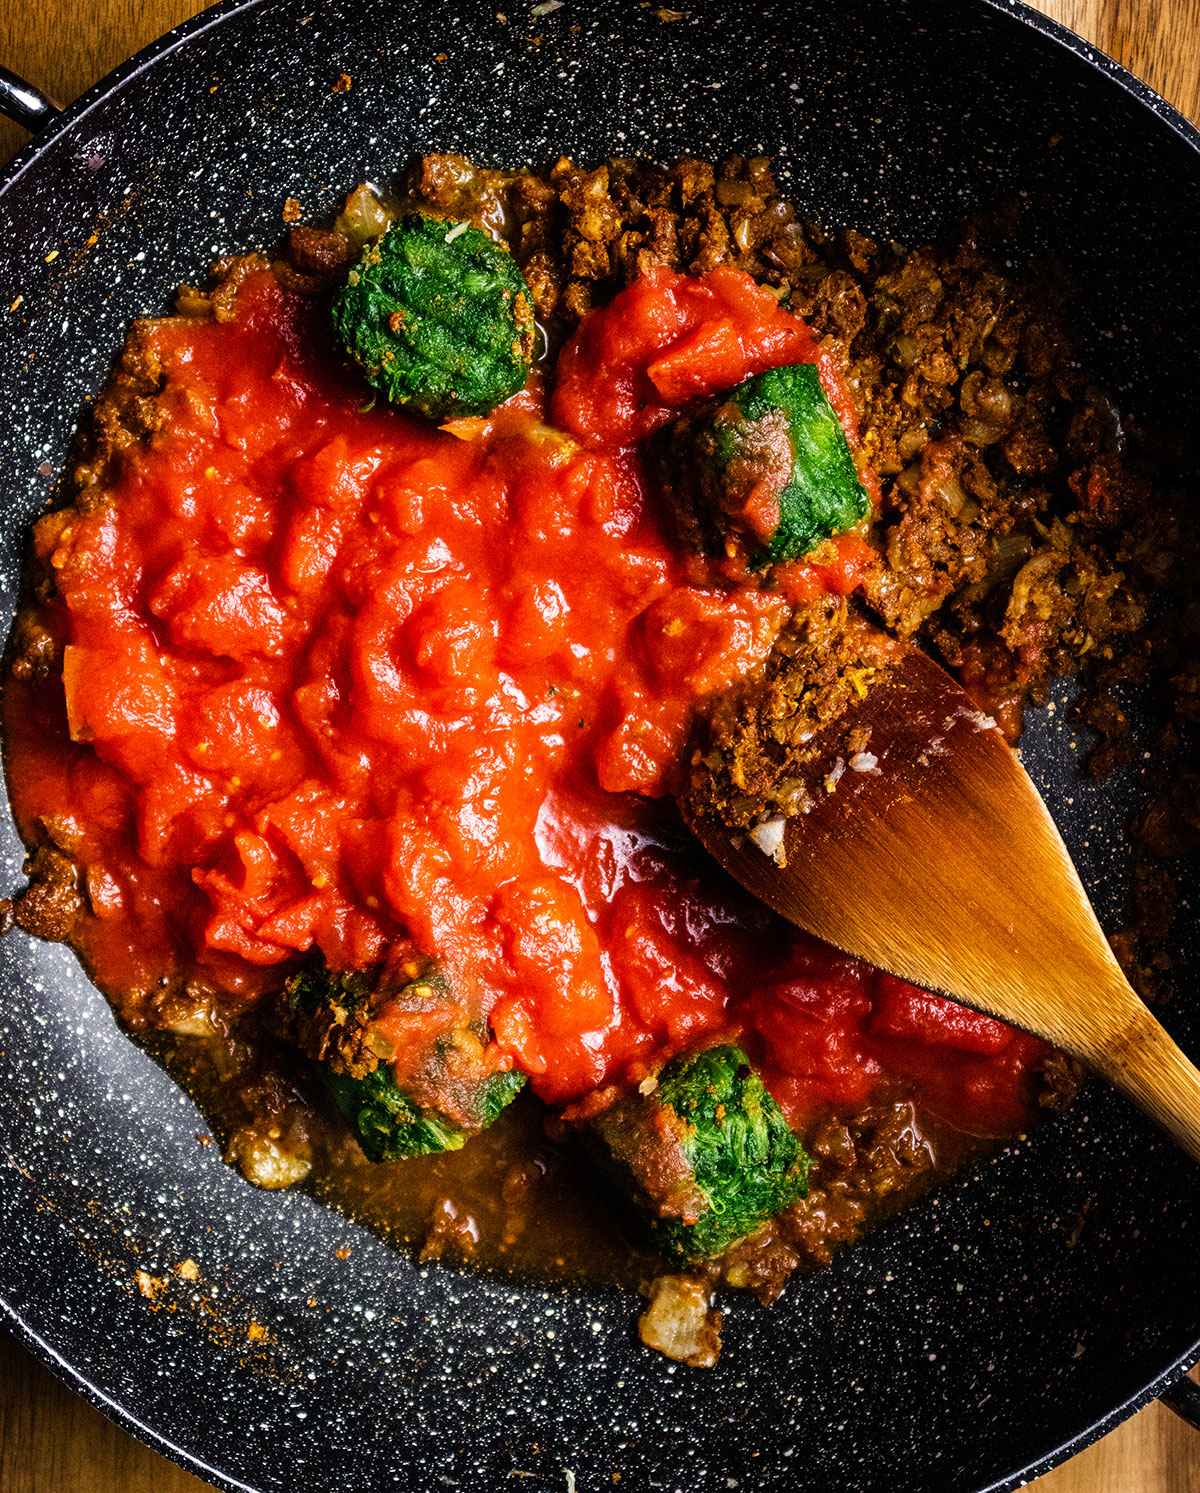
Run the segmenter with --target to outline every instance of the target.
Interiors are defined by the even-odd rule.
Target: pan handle
[[[1195,1429],[1200,1430],[1200,1385],[1185,1375],[1160,1396],[1160,1401]]]
[[[0,113],[24,128],[35,133],[42,129],[61,112],[60,107],[38,89],[8,69],[0,65]]]

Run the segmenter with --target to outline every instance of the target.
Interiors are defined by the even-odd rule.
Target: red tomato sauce
[[[6,695],[10,785],[21,826],[68,825],[89,900],[77,941],[100,986],[119,995],[187,977],[204,980],[233,1013],[251,1005],[315,950],[334,968],[368,967],[405,939],[438,958],[464,1007],[487,1014],[502,1050],[549,1102],[569,1101],[718,1032],[744,1036],[793,1120],[860,1106],[881,1086],[910,1083],[953,1124],[991,1134],[1021,1127],[1037,1043],[803,939],[733,887],[688,843],[668,796],[697,704],[759,668],[794,603],[822,588],[849,592],[867,561],[859,539],[819,566],[795,566],[780,588],[730,583],[672,545],[631,447],[680,404],[775,364],[814,359],[854,441],[851,400],[809,329],[742,274],[720,269],[698,280],[656,271],[587,319],[561,357],[547,426],[529,394],[492,416],[439,430],[363,401],[363,390],[332,367],[311,303],[282,291],[267,271],[245,282],[231,322],[161,320],[144,332],[163,367],[168,420],[148,444],[128,449],[109,500],[42,519],[35,544],[59,585],[43,616],[65,646],[62,683],[11,685]]]

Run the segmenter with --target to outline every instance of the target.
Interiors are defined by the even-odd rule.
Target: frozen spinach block
[[[505,248],[474,226],[413,213],[394,222],[379,239],[369,244],[335,296],[332,320],[341,343],[371,385],[392,402],[435,420],[486,414],[524,387],[531,366],[535,331],[532,297],[515,260]]]
[[[433,965],[414,960],[401,968],[387,966],[368,972],[331,972],[318,962],[290,978],[281,994],[282,1027],[292,1042],[317,1065],[329,1093],[370,1160],[385,1161],[460,1149],[471,1135],[488,1128],[524,1085],[525,1075],[498,1067],[499,1057],[485,1021],[471,1020],[455,1007],[444,978]],[[407,1018],[418,1038],[398,1045]]]
[[[721,1045],[673,1059],[663,1068],[651,1092],[639,1091],[618,1101],[588,1123],[592,1141],[608,1171],[628,1193],[644,1217],[651,1244],[680,1264],[719,1255],[806,1192],[810,1160],[780,1110],[739,1046]]]
[[[840,422],[825,393],[815,364],[796,364],[753,376],[720,398],[672,423],[657,439],[653,458],[659,479],[689,545],[712,554],[743,550],[753,566],[799,560],[832,536],[852,528],[868,516],[869,502]]]
[[[517,1071],[497,1072],[480,1078],[474,1085],[467,1113],[459,1109],[452,1119],[442,1109],[422,1107],[400,1086],[391,1070],[382,1065],[360,1079],[331,1074],[326,1078],[335,1103],[350,1125],[366,1156],[373,1161],[386,1161],[461,1149],[469,1137],[489,1127],[524,1085],[525,1076]]]

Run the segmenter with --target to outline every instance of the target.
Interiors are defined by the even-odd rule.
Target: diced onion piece
[[[786,821],[783,816],[777,816],[759,824],[750,831],[750,838],[761,851],[773,859],[780,867],[787,863],[784,847],[784,836]]]
[[[870,752],[859,752],[850,758],[848,764],[851,770],[861,773],[872,773],[878,771],[878,759],[876,755]]]
[[[201,1001],[193,1005],[168,1006],[161,1024],[161,1029],[177,1036],[212,1038],[216,1023],[212,1008]]]
[[[225,1162],[236,1165],[247,1181],[263,1190],[280,1190],[294,1185],[306,1179],[311,1169],[311,1159],[306,1145],[290,1149],[281,1144],[279,1139],[248,1124],[235,1132],[226,1149]]]
[[[341,213],[335,223],[335,229],[351,240],[357,247],[361,247],[369,241],[379,237],[388,227],[395,215],[382,201],[376,192],[368,184],[361,184],[347,196]]]
[[[691,1367],[710,1368],[716,1364],[720,1351],[721,1313],[711,1309],[708,1290],[703,1282],[691,1276],[666,1274],[656,1278],[651,1285],[650,1303],[639,1321],[639,1335],[643,1344],[671,1359]]]

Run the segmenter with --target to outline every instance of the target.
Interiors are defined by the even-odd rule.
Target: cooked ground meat
[[[735,828],[749,827],[772,815],[805,813],[824,786],[811,778],[809,767],[825,770],[810,758],[809,741],[839,718],[849,703],[863,697],[889,665],[890,638],[850,611],[843,599],[827,597],[798,613],[775,645],[763,678],[722,696],[701,724],[687,771],[685,794],[690,814],[716,818]],[[842,766],[867,744],[847,738],[842,745]],[[836,743],[821,737],[821,762],[836,755]]]
[[[816,1164],[808,1195],[784,1211],[751,1238],[736,1246],[716,1267],[725,1283],[754,1292],[767,1305],[777,1299],[793,1271],[817,1269],[829,1263],[835,1250],[858,1239],[872,1221],[900,1209],[960,1160],[966,1147],[952,1147],[946,1156],[923,1131],[910,1100],[899,1098],[874,1105],[852,1119],[832,1118],[820,1125],[807,1143]]]
[[[971,224],[950,247],[881,245],[852,230],[831,236],[804,222],[780,192],[767,159],[732,156],[719,166],[688,159],[669,167],[621,158],[587,171],[564,157],[544,175],[477,168],[461,155],[424,156],[405,177],[401,204],[476,223],[506,238],[529,279],[541,321],[561,337],[583,314],[654,264],[696,272],[729,263],[778,288],[842,358],[860,406],[863,446],[883,487],[875,541],[880,557],[867,597],[889,627],[913,634],[941,611],[927,635],[955,668],[967,668],[972,644],[984,633],[993,651],[971,682],[997,696],[1036,689],[1086,656],[1105,656],[1145,619],[1146,555],[1161,554],[1162,525],[1153,514],[1149,485],[1127,460],[1127,439],[1115,409],[1082,371],[1063,320],[1064,286],[1048,279],[1018,279],[989,253],[982,228]],[[339,244],[318,264],[293,228],[292,262],[302,271],[339,268],[347,249]]]
[[[258,252],[244,255],[227,257],[216,262],[213,266],[214,287],[208,293],[185,284],[180,289],[177,299],[177,310],[184,315],[209,316],[219,322],[232,319],[239,290],[248,277],[268,265],[267,258]]]
[[[735,1246],[716,1267],[725,1283],[751,1291],[766,1305],[778,1298],[792,1272],[824,1267],[838,1248],[855,1242],[871,1224],[900,1210],[969,1156],[987,1149],[986,1145],[927,1133],[912,1102],[903,1096],[874,1104],[851,1119],[829,1118],[807,1140],[816,1165],[808,1195],[781,1213],[753,1237]],[[1062,1109],[1073,1101],[1082,1075],[1078,1064],[1063,1054],[1053,1054],[1042,1071],[1039,1104],[1048,1109]]]
[[[83,903],[79,888],[79,869],[70,855],[48,844],[36,848],[24,867],[30,883],[16,900],[12,910],[16,925],[26,932],[48,940],[64,941],[69,939]]]
[[[118,460],[121,452],[134,444],[148,439],[168,416],[158,399],[163,377],[157,354],[145,336],[146,322],[134,322],[116,366],[84,432],[79,459],[71,475],[76,489],[75,504],[86,511],[90,504],[102,498],[111,481],[112,463]]]
[[[1041,1108],[1054,1111],[1067,1109],[1074,1102],[1083,1080],[1083,1069],[1077,1061],[1060,1052],[1054,1052],[1046,1059],[1041,1072],[1041,1087],[1038,1094],[1038,1103]]]
[[[297,225],[290,230],[288,248],[290,261],[297,269],[312,274],[324,275],[335,273],[346,266],[354,256],[354,246],[346,237],[335,231]]]
[[[449,1255],[464,1258],[472,1255],[479,1241],[479,1228],[476,1220],[451,1197],[445,1196],[438,1198],[431,1211],[428,1232],[418,1258],[423,1263]]]
[[[10,667],[14,677],[22,680],[37,681],[50,679],[59,667],[59,645],[53,634],[32,610],[21,611],[16,620],[10,644],[11,654]]]

